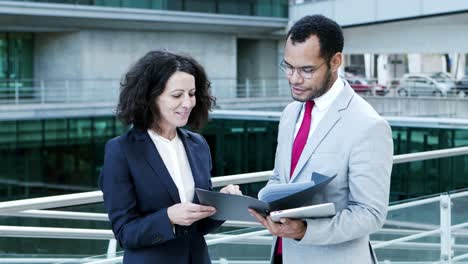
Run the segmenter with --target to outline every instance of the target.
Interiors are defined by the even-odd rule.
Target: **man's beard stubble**
[[[332,82],[332,73],[329,66],[328,68],[327,66],[327,70],[325,78],[320,87],[316,92],[317,93],[312,94],[310,98],[308,98],[308,100],[312,100],[316,98],[318,98],[325,94],[331,87],[332,85],[331,80]]]
[[[325,78],[323,82],[318,86],[319,88],[308,98],[304,100],[303,100],[299,98],[295,98],[293,95],[293,99],[297,101],[304,102],[312,100],[319,97],[323,95],[331,88],[332,84],[332,73],[330,67],[330,65],[327,65],[327,70]]]

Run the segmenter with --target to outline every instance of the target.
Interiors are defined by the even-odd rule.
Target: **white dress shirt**
[[[194,195],[194,182],[192,173],[185,149],[182,142],[177,134],[171,141],[148,129],[148,133],[155,145],[169,173],[178,189],[179,195],[181,202],[192,202]]]
[[[328,91],[323,95],[319,97],[314,99],[315,104],[312,110],[311,126],[309,132],[308,138],[310,138],[312,134],[315,130],[320,122],[328,111],[330,107],[333,102],[337,97],[344,87],[344,83],[342,79],[338,76],[337,80],[333,84],[329,91]],[[303,106],[295,127],[295,132],[294,137],[296,137],[301,125],[304,115],[305,107],[305,103],[303,103]]]

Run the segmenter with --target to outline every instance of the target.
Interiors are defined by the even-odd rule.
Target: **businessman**
[[[299,263],[342,264],[354,263],[359,264],[378,263],[369,241],[369,234],[377,231],[383,224],[386,217],[392,164],[393,148],[391,130],[387,122],[377,114],[369,104],[354,92],[347,82],[339,77],[338,70],[342,63],[342,53],[344,42],[342,30],[335,21],[320,15],[305,17],[296,22],[288,32],[284,53],[284,58],[280,65],[284,71],[289,82],[292,96],[295,101],[285,108],[280,119],[275,165],[272,176],[267,184],[289,183],[309,181],[313,172],[336,177],[323,191],[311,198],[316,203],[334,202],[337,212],[335,216],[327,218],[298,220],[283,218],[280,223],[275,223],[251,210],[251,214],[275,236],[272,252],[272,263],[295,264]]]

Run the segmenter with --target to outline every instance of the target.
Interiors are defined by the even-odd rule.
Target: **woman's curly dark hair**
[[[187,125],[194,129],[200,129],[206,122],[208,118],[208,113],[215,104],[215,99],[210,93],[211,85],[203,68],[198,62],[191,57],[177,54],[162,50],[158,50],[149,52],[136,62],[125,75],[120,85],[121,89],[119,97],[119,101],[116,110],[116,115],[121,120],[124,125],[132,125],[139,129],[145,130],[157,125],[160,115],[155,99],[162,94],[169,78],[176,72],[185,72],[195,77],[195,90],[196,106],[192,109]]]

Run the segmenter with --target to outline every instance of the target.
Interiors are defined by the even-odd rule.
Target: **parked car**
[[[355,92],[360,93],[362,93],[370,95],[375,94],[383,96],[384,95],[388,93],[388,89],[384,86],[379,84],[372,83],[365,79],[356,77],[352,77],[354,78],[348,78],[346,79]]]
[[[436,72],[429,75],[429,76],[439,82],[444,83],[450,88],[450,92],[454,92],[456,87],[455,79],[447,73],[445,72]]]
[[[468,96],[468,76],[465,76],[463,77],[455,83],[455,90],[457,94],[457,95],[462,96]]]
[[[405,74],[400,81],[400,85],[397,89],[398,95],[403,96],[446,96],[454,92],[455,85],[453,81],[444,77],[432,74],[433,75],[423,74]]]

